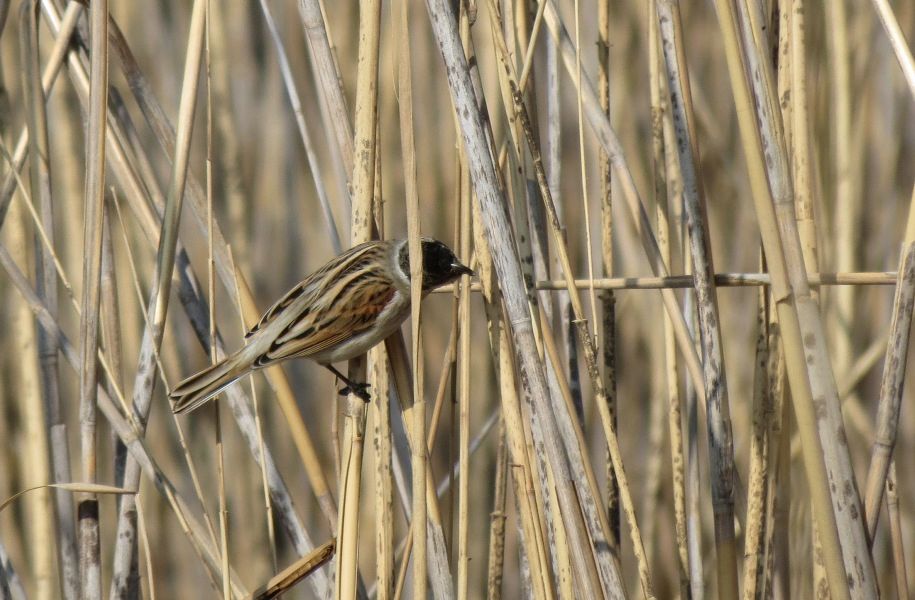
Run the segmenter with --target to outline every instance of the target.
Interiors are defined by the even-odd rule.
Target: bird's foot
[[[342,396],[345,396],[351,393],[367,403],[372,399],[368,392],[369,384],[367,383],[360,383],[350,382],[337,392]]]

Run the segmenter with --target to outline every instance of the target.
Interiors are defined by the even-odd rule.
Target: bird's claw
[[[367,403],[372,399],[368,392],[369,384],[367,383],[354,383],[344,387],[338,391],[339,395],[344,396],[348,395],[351,393]]]

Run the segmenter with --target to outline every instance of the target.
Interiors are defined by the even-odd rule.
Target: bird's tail
[[[175,414],[190,412],[198,408],[250,370],[238,361],[236,356],[231,356],[202,370],[181,382],[170,394],[172,401],[172,409]]]

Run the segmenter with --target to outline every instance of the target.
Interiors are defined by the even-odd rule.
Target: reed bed
[[[915,3],[718,0],[700,3],[572,0],[407,0],[142,3],[0,0],[0,323],[0,503],[0,573],[0,599],[47,598],[557,598],[909,598],[915,541],[915,431],[907,361],[915,291]],[[411,318],[398,333],[347,366],[348,378],[370,383],[371,402],[337,394],[332,376],[306,360],[267,369],[230,387],[211,407],[176,418],[166,396],[178,381],[242,345],[244,332],[281,293],[343,249],[372,238],[408,238],[414,284]],[[476,272],[420,301],[421,235],[443,240]]]

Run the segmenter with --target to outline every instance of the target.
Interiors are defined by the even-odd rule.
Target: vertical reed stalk
[[[895,461],[891,461],[886,480],[886,492],[885,497],[890,528],[897,597],[901,599],[906,598],[908,593],[907,572],[904,550],[903,538],[899,506],[898,490]]]
[[[355,146],[360,150],[354,154],[352,182],[353,191],[351,233],[353,245],[372,239],[372,204],[375,187],[377,111],[377,88],[381,6],[380,0],[360,3],[359,40],[359,60],[357,69],[356,134]],[[341,508],[337,533],[336,597],[344,599],[356,598],[358,586],[358,559],[361,479],[366,423],[367,405],[352,389],[346,400],[342,444],[340,492]],[[353,381],[366,381],[366,367],[364,357],[350,362],[348,376]]]
[[[105,143],[107,108],[108,70],[107,35],[108,13],[107,0],[101,0],[90,5],[90,66],[89,111],[87,140],[83,247],[84,253],[82,308],[80,323],[80,440],[82,475],[84,483],[96,483],[97,473],[96,385],[97,381],[96,358],[98,343],[99,297],[102,237],[104,213],[105,164]],[[93,494],[82,494],[78,504],[80,577],[80,597],[86,599],[101,598],[101,579],[98,498]]]
[[[673,139],[673,129],[668,107],[666,76],[661,73],[663,67],[657,19],[649,18],[649,60],[653,165],[653,191],[657,214],[657,228],[659,248],[665,262],[675,270],[670,246],[677,245],[679,221],[673,218],[675,205],[680,201],[682,187],[678,161],[673,152],[667,152],[668,142]],[[685,599],[690,598],[689,548],[687,538],[685,463],[683,437],[682,400],[679,388],[679,375],[675,340],[670,316],[665,312],[662,323],[666,388],[665,395],[668,411],[668,429],[670,443],[674,514],[678,555],[678,568],[680,596]],[[655,15],[657,8],[656,0],[650,0],[648,14]]]
[[[41,393],[31,396],[36,402],[24,402],[29,424],[38,427],[28,435],[32,448],[29,487],[52,481],[70,481],[66,426],[62,424],[58,372],[58,341],[48,336],[41,327],[36,327],[36,335]],[[43,228],[53,246],[53,214],[51,192],[51,175],[47,124],[46,101],[40,76],[38,36],[38,2],[22,2],[20,23],[23,88],[28,116],[30,175],[31,194],[37,203]],[[69,600],[77,597],[79,586],[79,572],[71,494],[63,490],[37,492],[30,500],[36,510],[34,535],[40,542],[33,544],[35,554],[32,559],[40,596],[50,597],[56,553],[61,596]],[[51,249],[45,248],[36,231],[34,246],[35,250],[36,292],[56,320],[58,311],[57,278]],[[49,499],[49,494],[54,494],[55,509],[43,514]],[[48,542],[56,537],[56,546]]]
[[[616,298],[612,290],[601,293],[602,315],[602,344],[603,384],[612,426],[617,428],[616,359]],[[599,173],[601,201],[601,252],[603,277],[612,277],[614,273],[612,197],[612,166],[606,151],[601,147],[598,152]],[[611,18],[609,1],[600,1],[598,8],[598,92],[601,108],[609,120],[610,116]],[[608,453],[607,462],[607,511],[610,523],[610,543],[616,549],[620,545],[620,521],[619,486]],[[581,97],[579,93],[579,111],[581,108]],[[583,141],[583,130],[580,134]]]
[[[427,497],[426,401],[423,386],[423,362],[421,328],[422,275],[423,271],[419,216],[419,202],[416,179],[416,159],[413,129],[413,90],[410,46],[409,3],[405,1],[400,5],[398,57],[398,77],[400,133],[404,171],[411,288],[411,323],[414,401],[407,424],[413,440],[411,458],[413,477],[412,487],[413,553],[412,589],[414,598],[426,598],[428,593],[427,530]]]
[[[724,597],[737,597],[737,555],[734,527],[735,472],[730,414],[724,365],[717,295],[714,289],[714,271],[704,195],[700,180],[698,146],[694,131],[694,119],[678,6],[667,0],[659,0],[657,5],[661,43],[666,65],[672,116],[683,183],[683,198],[689,233],[689,242],[693,268],[704,361],[703,370],[705,388],[716,549],[718,564],[718,594]]]
[[[459,444],[460,486],[458,492],[458,575],[457,598],[468,598],[470,550],[469,546],[470,492],[470,449],[471,423],[470,419],[471,381],[471,346],[470,277],[466,275],[462,277],[459,304],[460,335],[458,352],[460,361],[458,374],[460,395],[459,402]],[[471,199],[469,186],[461,196],[460,209],[460,252],[465,264],[470,264],[471,248]],[[504,495],[504,479],[502,491]]]
[[[210,360],[214,365],[218,359],[216,343],[215,285],[213,249],[213,118],[211,65],[211,22],[210,1],[205,1],[204,49],[206,92],[206,190],[208,230],[207,235],[207,291],[209,320]],[[225,456],[221,418],[222,403],[213,402],[213,420],[215,447],[219,513],[219,541],[221,558],[222,592],[223,600],[229,600],[231,592],[230,578],[229,533],[229,513],[227,501],[225,481]]]
[[[834,380],[827,353],[818,308],[811,298],[796,227],[794,205],[783,140],[773,106],[770,66],[764,59],[758,41],[750,37],[752,30],[746,10],[738,17],[731,2],[718,0],[716,4],[725,44],[725,52],[737,108],[741,135],[750,173],[750,181],[768,264],[770,268],[791,387],[816,519],[822,540],[830,590],[834,598],[871,597],[876,593],[872,565],[862,524],[853,520],[860,508],[846,445]],[[768,158],[763,155],[763,140]]]
[[[865,520],[871,545],[876,534],[876,528],[893,452],[896,443],[909,344],[909,335],[915,303],[915,240],[905,240],[900,254],[898,280],[894,301],[889,341],[887,347],[876,418],[874,439],[871,451],[871,457],[864,488],[864,504]]]

